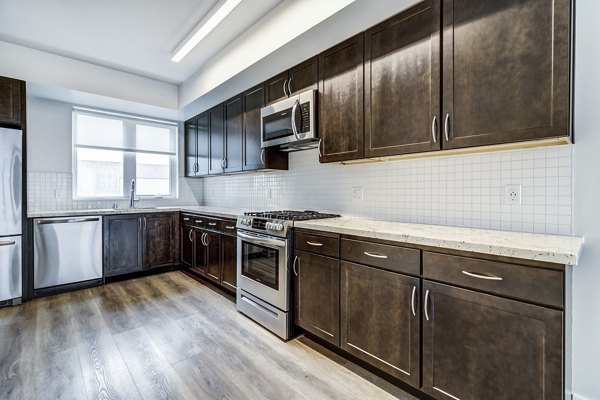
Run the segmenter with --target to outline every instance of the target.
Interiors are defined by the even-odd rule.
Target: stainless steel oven
[[[238,288],[237,295],[237,309],[258,322],[281,337],[287,339],[289,335],[289,318],[288,314],[290,306],[290,275],[288,266],[290,255],[289,239],[262,234],[238,230],[237,239],[237,246],[238,250],[237,261]]]

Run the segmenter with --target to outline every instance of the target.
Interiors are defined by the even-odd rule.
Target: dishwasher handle
[[[47,219],[37,220],[37,223],[41,225],[48,224],[70,223],[94,222],[100,221],[98,217],[93,217],[91,218],[81,218],[59,219]]]

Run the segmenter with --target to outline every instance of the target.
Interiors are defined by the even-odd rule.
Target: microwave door
[[[291,116],[292,109],[291,108],[263,117],[263,142],[272,143],[278,139],[285,139],[277,142],[284,143],[286,138],[290,138],[294,136],[292,125]]]

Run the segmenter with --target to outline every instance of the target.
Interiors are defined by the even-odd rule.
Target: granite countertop
[[[301,228],[405,243],[458,250],[501,256],[569,265],[577,265],[584,241],[582,237],[539,234],[443,226],[370,220],[348,217],[297,222],[294,227]]]
[[[113,215],[126,214],[145,213],[164,212],[177,211],[201,214],[209,214],[216,217],[229,218],[237,218],[238,215],[243,214],[244,210],[240,210],[220,207],[192,206],[172,206],[170,207],[156,207],[148,208],[140,207],[132,209],[127,208],[121,209],[92,209],[70,210],[50,211],[28,212],[28,218],[45,218],[78,216],[91,215]]]

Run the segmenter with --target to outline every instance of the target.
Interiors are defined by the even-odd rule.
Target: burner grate
[[[340,215],[335,214],[321,213],[316,211],[308,210],[303,211],[285,210],[281,210],[279,211],[251,212],[246,212],[245,215],[263,218],[283,220],[298,221],[315,219],[319,219],[340,217]]]

